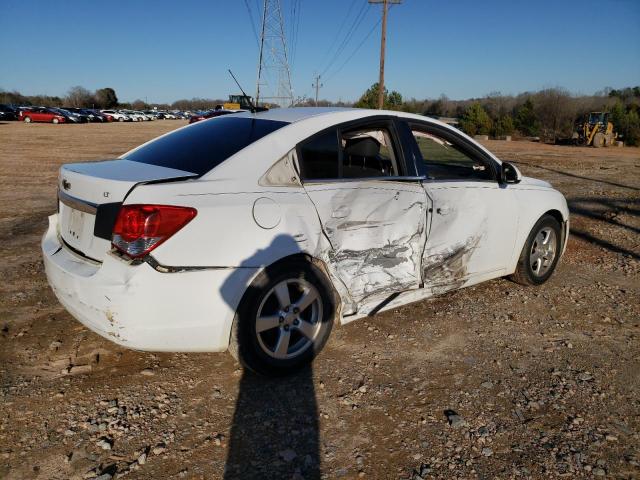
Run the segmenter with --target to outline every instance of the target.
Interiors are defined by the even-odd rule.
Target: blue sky
[[[226,70],[231,67],[249,94],[254,94],[258,51],[246,4],[256,17],[258,0],[115,0],[108,2],[77,0],[0,0],[0,88],[34,94],[64,95],[70,86],[81,85],[91,89],[112,86],[122,101],[146,98],[149,102],[170,102],[177,99],[196,97],[223,98],[237,90]],[[403,4],[392,8],[389,15],[386,73],[387,88],[400,91],[404,97],[435,98],[442,94],[454,99],[483,96],[493,91],[513,93],[560,85],[573,92],[590,94],[607,86],[618,87],[640,85],[640,0],[483,0],[404,0]],[[380,16],[381,6],[365,5],[366,0],[298,0],[301,6],[292,75],[295,96],[312,96],[313,74],[324,72],[320,98],[354,100],[378,77],[380,27],[373,29]],[[364,17],[334,62],[330,47],[339,45],[363,6]],[[282,0],[287,32],[290,28],[292,0]]]

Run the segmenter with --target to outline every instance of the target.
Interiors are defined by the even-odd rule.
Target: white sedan
[[[128,116],[121,112],[119,112],[115,110],[101,110],[101,113],[112,117],[114,121],[124,122],[127,121],[131,121],[131,120]]]
[[[345,323],[411,302],[506,275],[523,284],[538,285],[550,278],[564,249],[569,231],[569,214],[564,196],[546,182],[521,176],[520,171],[457,130],[430,118],[398,112],[346,109],[298,108],[221,116],[187,126],[153,140],[113,160],[63,165],[59,174],[59,210],[51,217],[42,244],[47,277],[60,302],[83,324],[112,341],[134,349],[154,351],[230,351],[248,368],[263,374],[283,374],[309,362],[324,347],[334,322]]]

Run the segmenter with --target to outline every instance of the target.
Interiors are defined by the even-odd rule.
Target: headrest
[[[367,136],[365,137],[347,139],[344,151],[348,155],[362,157],[374,157],[378,155],[380,150],[380,143],[372,137]]]

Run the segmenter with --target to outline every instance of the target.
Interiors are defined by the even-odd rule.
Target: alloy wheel
[[[532,244],[530,255],[530,263],[533,274],[538,277],[544,276],[554,263],[557,251],[557,236],[555,231],[549,227],[543,227],[537,234]]]
[[[320,332],[322,325],[322,300],[319,292],[315,286],[301,278],[290,278],[280,282],[270,289],[263,299],[257,311],[255,332],[261,349],[269,356],[278,360],[291,359],[300,355],[312,347]]]

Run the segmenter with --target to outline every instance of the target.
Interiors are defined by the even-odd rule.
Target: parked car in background
[[[283,108],[255,114],[245,112],[197,123],[162,136],[124,154],[120,159],[62,165],[58,179],[58,213],[51,216],[42,246],[46,276],[60,302],[83,324],[108,339],[133,349],[156,351],[230,351],[247,368],[263,374],[282,375],[309,363],[324,347],[335,322],[345,323],[412,302],[504,276],[524,285],[540,285],[550,278],[564,250],[569,233],[569,211],[564,196],[545,181],[523,177],[516,166],[501,159],[457,129],[427,117],[396,111],[312,108]]]
[[[18,120],[18,112],[16,108],[9,105],[4,104],[0,104],[0,121],[14,121]]]
[[[70,120],[68,116],[60,112],[56,109],[44,107],[27,107],[21,109],[19,113],[19,119],[25,123],[40,122],[52,123],[56,124],[61,123],[68,123]]]
[[[144,121],[144,116],[132,110],[120,110],[120,112],[124,114],[130,118],[133,122],[137,122]]]
[[[106,119],[101,115],[96,114],[92,109],[81,109],[81,113],[86,115],[89,117],[89,121],[94,123],[98,122],[103,123]]]
[[[103,113],[96,109],[87,109],[88,112],[90,112],[97,117],[100,121],[104,123],[113,121],[113,117],[109,115]]]
[[[114,121],[125,122],[132,121],[132,119],[127,115],[119,111],[114,110],[110,109],[103,109],[100,113],[110,116]]]
[[[199,121],[207,119],[226,115],[236,113],[243,110],[227,110],[221,109],[219,110],[211,110],[202,114],[198,115],[194,115],[189,118],[189,124],[195,123]]]
[[[142,111],[136,111],[136,113],[142,116],[144,121],[150,121],[155,120],[155,117],[150,114],[147,113]]]
[[[88,114],[82,113],[82,109],[78,108],[70,107],[64,107],[57,109],[69,114],[74,123],[88,123],[90,120]]]

